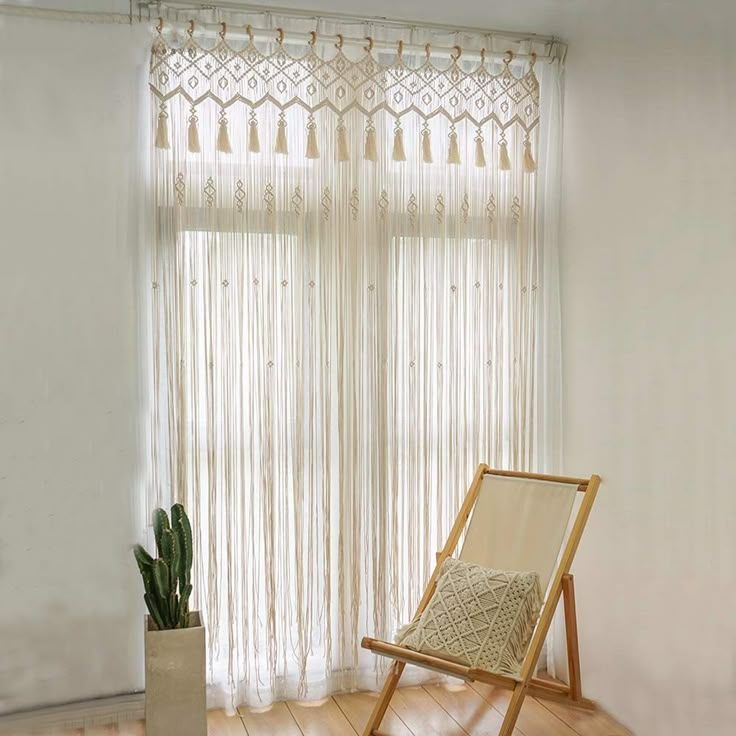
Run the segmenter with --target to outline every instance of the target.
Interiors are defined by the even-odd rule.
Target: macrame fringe
[[[337,129],[337,160],[340,162],[345,162],[350,160],[345,125],[341,122],[340,122]]]
[[[499,168],[502,170],[511,170],[511,162],[509,157],[507,144],[506,141],[502,141],[500,145],[500,151]]]
[[[517,624],[523,621],[525,625],[521,626],[517,625],[512,631],[503,650],[503,654],[497,665],[496,672],[515,676],[519,674],[524,659],[543,603],[538,577],[530,591],[525,595],[518,613]]]
[[[481,168],[486,167],[486,161],[482,134],[481,136],[479,132],[475,139],[475,166]]]
[[[316,133],[316,125],[312,119],[308,125],[308,134],[307,141],[306,158],[311,159],[315,159],[319,158],[319,151]]]
[[[217,141],[217,150],[224,153],[232,153],[232,150],[228,130],[228,121],[223,111],[220,117]]]
[[[155,140],[155,146],[160,149],[169,149],[170,145],[168,127],[168,115],[163,106],[159,114],[158,119]]]
[[[196,115],[193,113],[189,120],[188,133],[188,151],[192,153],[199,153],[201,150],[199,138],[198,123]]]
[[[430,132],[426,127],[422,132],[422,141],[423,163],[433,163],[432,151],[431,148]]]
[[[523,168],[526,173],[532,173],[537,170],[537,166],[536,162],[533,157],[531,149],[531,141],[525,141],[524,146]]]
[[[403,131],[397,122],[395,130],[392,156],[392,160],[401,162],[406,161],[403,139]]]
[[[376,161],[378,160],[375,129],[372,125],[367,128],[364,150],[364,159],[370,161]]]
[[[260,145],[257,120],[254,113],[251,113],[251,118],[249,122],[249,133],[248,148],[249,152],[256,153],[260,153]]]
[[[449,134],[450,142],[447,163],[450,164],[460,164],[461,160],[457,138],[457,133],[453,131]]]
[[[279,117],[275,146],[274,151],[275,153],[283,155],[288,155],[288,144],[286,134],[286,122],[284,113],[282,112]]]

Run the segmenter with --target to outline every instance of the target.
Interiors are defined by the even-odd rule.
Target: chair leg
[[[395,691],[405,667],[405,662],[395,661],[387,677],[383,687],[369,719],[363,732],[363,736],[373,736],[375,732],[379,727],[389,706],[390,701]]]
[[[515,686],[500,730],[498,736],[512,736],[518,718],[526,695],[527,685],[521,682]]]
[[[571,700],[582,701],[582,690],[580,660],[575,598],[574,579],[571,574],[565,574],[562,579],[562,587],[566,636],[570,691]]]

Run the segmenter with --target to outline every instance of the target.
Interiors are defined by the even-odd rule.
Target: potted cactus
[[[171,509],[171,521],[164,509],[156,509],[152,515],[157,555],[155,559],[140,545],[134,546],[134,554],[144,585],[144,598],[148,611],[145,628],[146,714],[146,736],[206,736],[205,635],[198,611],[189,611],[189,600],[192,592],[191,575],[193,554],[191,526],[182,504],[175,504]]]

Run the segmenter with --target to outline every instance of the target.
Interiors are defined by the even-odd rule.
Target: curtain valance
[[[272,52],[262,51],[252,42],[242,49],[234,48],[223,38],[209,48],[190,37],[182,44],[169,43],[160,33],[152,48],[150,86],[159,104],[158,147],[168,148],[167,105],[172,99],[184,100],[191,108],[189,120],[190,151],[196,152],[199,145],[197,109],[210,103],[219,108],[218,150],[229,152],[228,124],[232,106],[243,105],[250,111],[250,151],[261,150],[257,130],[259,109],[267,107],[277,112],[280,129],[289,124],[290,110],[299,108],[307,113],[308,158],[319,157],[315,114],[325,111],[332,119],[321,118],[322,124],[330,125],[338,132],[338,160],[347,160],[345,121],[350,112],[361,116],[366,138],[364,158],[376,161],[375,140],[376,117],[384,114],[394,127],[393,160],[406,160],[402,120],[413,115],[422,125],[420,142],[424,162],[432,162],[429,121],[440,116],[450,123],[447,163],[460,163],[456,124],[467,122],[466,132],[475,142],[475,165],[485,167],[484,130],[493,127],[498,135],[500,169],[511,169],[506,131],[515,127],[525,172],[536,170],[532,133],[539,123],[539,86],[533,62],[517,74],[511,69],[512,52],[503,63],[462,61],[453,57],[445,68],[431,61],[428,47],[426,59],[415,65],[406,61],[398,46],[396,54],[376,53],[368,47],[358,60],[349,58],[340,48],[328,50],[329,56],[309,45],[305,54],[295,55],[282,44],[274,42]],[[277,135],[276,153],[288,153],[285,132]]]

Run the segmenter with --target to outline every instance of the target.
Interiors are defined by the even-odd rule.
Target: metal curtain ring
[[[364,47],[364,50],[369,53],[373,50],[374,42],[372,37],[368,36],[367,35],[364,39],[368,41],[368,45]]]
[[[160,34],[162,33],[164,26],[164,21],[162,17],[158,17],[158,23],[156,27],[157,32]]]
[[[219,33],[220,36],[222,40],[225,40],[225,38],[227,30],[227,25],[224,21],[221,24],[221,29]]]
[[[456,53],[455,55],[451,54],[451,57],[455,62],[459,60],[462,54],[462,50],[460,46],[458,45],[457,45],[453,47],[453,49]]]
[[[428,42],[425,46],[426,59],[428,63],[429,59],[430,61],[431,50],[431,46]]]
[[[336,44],[335,42],[335,47],[340,50],[343,48],[344,40],[344,39],[343,35],[338,33],[336,36],[338,38],[338,42]]]
[[[254,35],[252,27],[252,25],[248,24],[246,28],[250,43],[252,44],[254,40]]]
[[[308,43],[309,45],[313,47],[316,43],[317,39],[317,32],[315,31],[311,31],[310,34],[311,37]]]
[[[513,52],[511,50],[507,50],[505,53],[507,54],[507,58],[504,58],[504,62],[505,64],[509,64],[513,60],[514,56]]]
[[[277,30],[277,35],[276,40],[279,45],[283,45],[284,37],[284,32],[283,28],[278,27],[280,28],[275,29]]]

